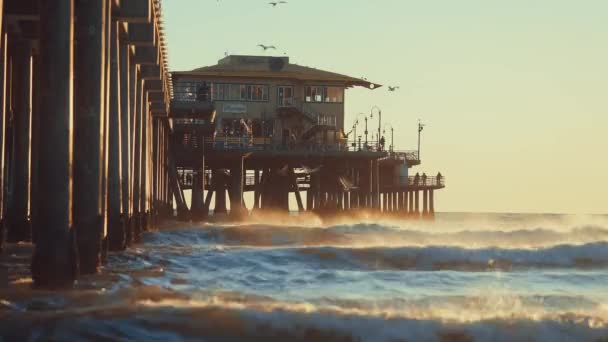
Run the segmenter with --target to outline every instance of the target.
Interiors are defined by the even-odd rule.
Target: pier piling
[[[41,18],[40,61],[40,106],[42,113],[40,117],[40,141],[53,143],[40,143],[39,180],[39,194],[38,217],[36,230],[38,235],[32,262],[32,276],[35,286],[50,288],[72,286],[77,274],[77,259],[72,221],[72,188],[71,171],[73,142],[71,132],[73,121],[73,73],[74,1],[70,0],[40,1]]]

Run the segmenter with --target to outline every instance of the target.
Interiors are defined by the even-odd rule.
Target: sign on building
[[[223,112],[226,113],[243,114],[247,113],[247,106],[243,104],[224,104],[223,107]]]

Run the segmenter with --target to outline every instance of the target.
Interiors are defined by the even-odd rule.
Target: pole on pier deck
[[[126,246],[126,237],[125,228],[121,219],[122,203],[122,181],[121,136],[122,132],[121,121],[122,116],[121,109],[122,99],[123,93],[121,88],[120,71],[120,62],[118,32],[119,32],[119,22],[115,21],[111,23],[110,55],[110,104],[108,133],[109,143],[107,157],[108,155],[107,210],[108,248],[113,251],[123,250]]]
[[[122,201],[121,205],[122,209],[122,221],[125,231],[125,245],[129,245],[131,236],[129,230],[131,206],[130,207],[131,193],[130,181],[131,175],[130,171],[131,167],[131,143],[130,139],[131,123],[131,91],[130,87],[131,83],[130,78],[131,74],[131,70],[129,54],[129,46],[125,39],[121,39],[119,43],[120,101],[120,125],[121,171],[121,181]]]
[[[16,43],[13,59],[14,71],[14,111],[15,115],[13,135],[13,157],[11,168],[11,181],[9,185],[8,224],[7,240],[12,242],[31,241],[31,228],[28,218],[29,214],[31,146],[30,142],[32,107],[32,94],[33,64],[31,47],[29,41],[23,40]]]
[[[75,77],[74,116],[73,213],[74,226],[78,244],[80,272],[84,274],[96,273],[101,263],[101,253],[103,234],[103,221],[104,193],[102,188],[105,170],[104,141],[103,129],[106,116],[106,52],[107,12],[108,8],[106,0],[99,0],[91,2],[77,1],[75,9],[78,20],[75,27],[75,36],[76,42],[74,71]]]
[[[40,107],[42,111],[40,118],[40,138],[39,185],[40,194],[37,225],[38,240],[35,246],[32,264],[32,276],[35,286],[52,288],[72,286],[77,273],[77,260],[72,222],[72,190],[71,167],[72,163],[73,93],[73,17],[74,4],[73,0],[40,1],[41,24],[40,55]]]
[[[1,53],[0,58],[0,127],[0,253],[2,250],[2,246],[4,238],[5,214],[5,161],[6,139],[6,132],[7,122],[6,117],[8,100],[7,99],[8,74],[8,34],[4,33],[2,29],[3,0],[0,0],[0,49]]]
[[[246,214],[246,210],[243,205],[244,183],[244,158],[241,156],[234,162],[230,170],[231,182],[231,186],[230,188],[231,192],[230,215],[235,218],[240,218]]]

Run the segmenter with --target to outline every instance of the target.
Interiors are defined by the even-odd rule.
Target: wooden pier
[[[2,0],[0,4],[1,50],[0,59],[0,103],[2,115],[0,122],[0,189],[2,232],[8,242],[34,242],[35,248],[32,264],[32,276],[36,287],[69,287],[79,274],[96,273],[108,250],[120,250],[138,240],[142,232],[154,224],[160,211],[167,213],[168,194],[162,190],[166,185],[167,164],[162,162],[167,157],[169,132],[166,118],[171,96],[171,80],[168,71],[160,2],[152,0]]]
[[[339,144],[277,145],[267,138],[218,138],[215,127],[215,101],[210,97],[184,101],[183,94],[174,94],[173,75],[169,72],[160,0],[0,0],[0,251],[3,243],[31,242],[35,245],[31,268],[34,285],[43,288],[71,287],[78,275],[97,273],[108,251],[120,251],[139,241],[143,232],[174,215],[184,220],[206,220],[211,213],[244,220],[251,211],[288,212],[292,193],[299,212],[310,211],[325,217],[360,210],[404,217],[432,217],[434,213],[434,192],[444,187],[444,177],[409,176],[406,170],[421,163],[416,152],[387,151],[371,146],[361,149],[361,140]],[[246,208],[244,197],[245,192],[253,192],[253,207]],[[325,134],[330,120],[325,120],[315,127]],[[184,189],[192,189],[191,202],[187,203]]]

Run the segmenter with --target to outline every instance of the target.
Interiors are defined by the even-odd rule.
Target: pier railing
[[[441,188],[445,187],[445,176],[408,176],[408,186],[416,188],[416,187],[425,188]]]
[[[420,161],[418,151],[412,150],[406,150],[404,151],[393,151],[389,152],[389,158],[391,158],[397,160],[408,162],[418,162]]]

